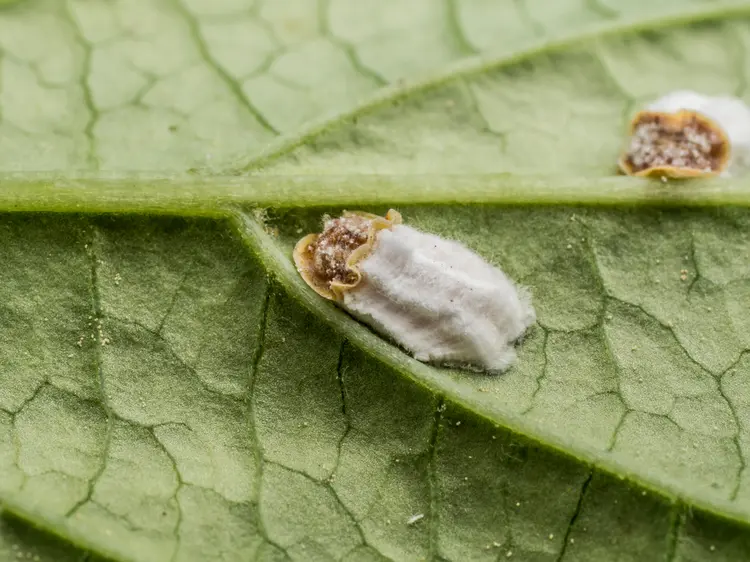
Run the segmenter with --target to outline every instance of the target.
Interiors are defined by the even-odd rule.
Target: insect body
[[[619,161],[620,170],[630,175],[670,177],[693,177],[739,173],[750,164],[750,108],[739,98],[728,96],[709,96],[690,91],[675,91],[655,100],[633,118],[630,126],[628,143]]]
[[[392,210],[384,217],[363,213],[345,213],[342,217],[326,220],[322,233],[305,236],[295,247],[294,256],[298,270],[307,284],[323,297],[335,301],[354,316],[380,333],[390,337],[421,361],[499,372],[504,370],[516,359],[514,344],[536,319],[528,292],[518,287],[501,271],[462,244],[403,225],[400,214]]]

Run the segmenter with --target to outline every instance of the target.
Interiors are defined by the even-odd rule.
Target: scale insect
[[[686,90],[682,90],[667,94],[647,105],[645,109],[636,114],[630,125],[628,142],[618,162],[621,171],[629,175],[669,178],[683,178],[721,175],[726,176],[742,172],[750,163],[750,109],[741,99],[730,96],[709,96]]]
[[[384,217],[362,212],[346,212],[340,217],[326,219],[321,233],[307,235],[298,242],[294,250],[294,261],[303,280],[321,296],[337,303],[356,318],[397,343],[420,361],[490,372],[503,372],[517,358],[514,346],[536,319],[528,291],[518,287],[501,271],[462,244],[402,224],[402,216],[392,209]]]
[[[629,145],[619,162],[620,167],[627,175],[682,178],[687,177],[695,177],[720,174],[726,169],[730,155],[730,143],[722,128],[712,120],[694,111],[681,110],[675,113],[667,113],[651,111],[642,111],[632,120]]]

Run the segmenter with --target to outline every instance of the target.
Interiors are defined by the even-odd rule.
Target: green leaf
[[[0,11],[0,47],[3,52],[0,169],[18,171],[102,170],[176,172],[199,166],[221,171],[264,149],[279,132],[303,141],[299,127],[309,120],[346,111],[380,86],[437,73],[402,89],[406,93],[428,83],[445,81],[458,74],[530,59],[533,55],[600,37],[747,12],[743,0],[664,0],[660,2],[559,1],[551,8],[545,0],[487,2],[482,0],[412,0],[406,9],[401,1],[293,0],[146,0],[134,2],[95,0],[22,0]],[[490,53],[477,59],[460,60],[474,52]]]
[[[626,120],[645,100],[678,87],[744,95],[750,2],[608,2],[379,2],[129,2],[28,0],[0,12],[3,80],[0,169],[19,172],[0,179],[0,319],[0,498],[5,510],[50,533],[45,535],[14,519],[0,520],[1,558],[78,559],[92,554],[119,560],[498,560],[742,560],[749,550],[748,425],[747,250],[750,225],[746,179],[661,186],[612,175]],[[317,229],[322,214],[356,206],[382,213],[391,204],[416,227],[463,241],[532,290],[540,320],[523,343],[516,368],[499,378],[434,368],[415,361],[307,289],[290,262],[291,245],[303,234]],[[357,99],[385,83],[432,69],[434,74]],[[458,59],[480,48],[491,54]],[[200,176],[174,173],[204,167]]]
[[[750,38],[744,19],[730,19],[708,24],[696,23],[664,32],[624,33],[599,33],[586,42],[570,41],[551,42],[535,49],[492,59],[471,59],[445,73],[413,87],[391,89],[331,121],[275,145],[260,161],[253,159],[248,167],[266,166],[273,173],[331,173],[425,174],[512,173],[595,177],[611,176],[631,115],[649,101],[672,90],[693,89],[708,93],[745,94],[747,67],[743,56]]]
[[[37,562],[81,562],[91,559],[88,553],[81,551],[38,531],[14,518],[4,515],[0,520],[0,560],[31,560]]]

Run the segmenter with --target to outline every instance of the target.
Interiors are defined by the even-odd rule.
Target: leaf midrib
[[[355,205],[364,206],[448,205],[480,204],[512,206],[529,206],[542,205],[620,207],[679,207],[750,206],[750,176],[733,179],[675,180],[665,184],[655,180],[618,176],[597,178],[495,174],[411,175],[271,175],[198,177],[190,176],[139,175],[135,176],[86,174],[67,177],[45,173],[33,174],[0,174],[0,212],[111,213],[131,213],[222,218],[228,216],[228,208],[236,206],[263,208],[312,208]]]

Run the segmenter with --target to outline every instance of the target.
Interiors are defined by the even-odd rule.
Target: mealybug
[[[336,302],[359,320],[391,338],[421,361],[497,372],[505,370],[515,359],[514,344],[536,319],[528,291],[519,288],[500,270],[463,245],[404,225],[398,212],[390,210],[385,217],[359,212],[346,212],[341,217],[326,219],[321,234],[311,234],[299,240],[294,251],[294,259],[298,270],[308,285],[320,295]]]

